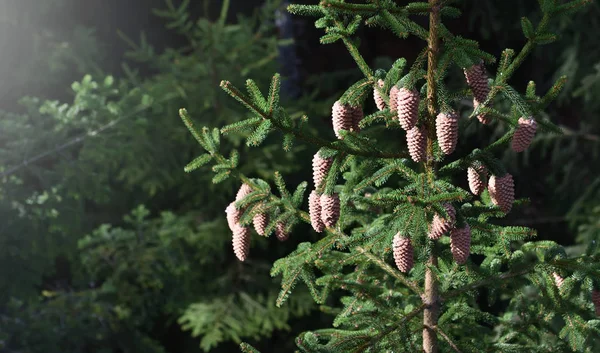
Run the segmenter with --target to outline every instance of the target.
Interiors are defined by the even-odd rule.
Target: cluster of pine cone
[[[311,193],[309,197],[309,213],[312,227],[316,232],[321,233],[327,227],[334,227],[339,218],[340,212],[340,202],[339,195],[335,194],[320,194],[317,190],[322,187],[326,177],[333,162],[332,158],[322,158],[317,152],[313,158],[312,164],[313,168],[313,180],[315,188]]]
[[[241,186],[236,195],[235,201],[229,204],[226,210],[228,226],[232,232],[232,242],[234,253],[240,261],[245,261],[249,254],[250,242],[250,237],[251,233],[249,227],[244,226],[239,222],[246,208],[239,209],[235,205],[236,202],[244,198],[252,193],[252,189],[249,185],[244,183]],[[266,229],[269,224],[269,214],[262,212],[258,209],[253,218],[253,225],[256,232],[262,236],[266,236]],[[283,241],[287,240],[289,236],[284,223],[278,222],[275,228],[275,233],[278,240]],[[261,204],[254,206],[260,208]]]

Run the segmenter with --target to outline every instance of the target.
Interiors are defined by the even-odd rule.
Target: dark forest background
[[[200,152],[177,116],[178,108],[185,107],[203,124],[213,126],[238,120],[247,113],[217,87],[222,78],[241,86],[250,76],[264,89],[274,71],[285,72],[288,77],[287,105],[295,115],[307,114],[314,129],[329,135],[331,103],[361,74],[341,44],[319,45],[320,33],[309,19],[286,16],[281,1],[231,0],[226,16],[221,16],[223,1],[107,0],[0,0],[0,352],[233,352],[241,339],[250,341],[263,352],[292,351],[294,335],[305,329],[328,326],[332,317],[320,312],[304,288],[283,308],[274,308],[273,299],[278,294],[278,280],[269,276],[270,263],[294,249],[298,242],[317,239],[308,227],[298,229],[287,244],[254,238],[251,260],[241,265],[233,256],[224,211],[238,186],[228,181],[225,190],[211,186],[209,173],[185,174],[182,167]],[[600,109],[600,6],[597,1],[586,10],[556,25],[561,38],[537,50],[514,76],[514,85],[521,89],[532,79],[545,92],[560,75],[570,77],[558,100],[548,110],[550,119],[564,129],[565,135],[538,135],[530,151],[522,157],[508,151],[503,158],[517,181],[516,193],[532,200],[505,221],[537,228],[542,239],[554,239],[572,250],[600,238],[599,117]],[[535,18],[537,1],[467,1],[458,2],[464,16],[447,24],[454,32],[479,41],[483,49],[498,56],[505,47],[519,49],[524,43],[519,18],[526,15]],[[284,153],[274,141],[260,150],[245,149],[241,158],[248,174],[268,176],[278,169],[294,187],[311,176],[308,162],[315,151],[309,146],[297,145],[292,153]],[[360,51],[373,68],[387,68],[398,56],[413,60],[424,44],[414,39],[398,40],[391,33],[362,28]],[[469,140],[485,143],[499,135],[499,127],[495,123],[485,129],[467,131]],[[228,144],[240,146],[240,136],[229,135]]]

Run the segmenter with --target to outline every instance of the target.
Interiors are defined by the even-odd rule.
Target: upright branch
[[[429,19],[428,54],[427,81],[427,108],[428,112],[427,127],[428,134],[427,143],[427,154],[426,167],[430,180],[433,180],[435,171],[434,166],[433,146],[435,138],[436,96],[436,73],[438,61],[439,47],[438,31],[440,23],[440,5],[439,0],[428,0],[431,7]],[[437,267],[437,255],[432,250],[425,274],[425,290],[423,298],[423,302],[426,306],[424,311],[423,326],[423,351],[426,353],[434,353],[438,351],[438,346],[436,333],[434,329],[437,325],[439,313],[439,305],[438,284],[432,267]]]

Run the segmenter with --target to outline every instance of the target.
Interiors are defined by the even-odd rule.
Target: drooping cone
[[[474,97],[473,102],[475,110],[479,104],[485,101],[489,93],[490,89],[488,83],[488,79],[483,62],[478,63],[469,68],[464,70],[464,72],[467,82],[471,89]],[[479,114],[477,117],[480,122],[484,124],[488,124],[491,120],[484,114]]]
[[[448,213],[449,219],[444,219],[439,214],[435,214],[433,219],[430,232],[428,235],[430,239],[435,240],[439,239],[441,236],[451,230],[454,226],[455,222],[455,218],[456,212],[453,206],[449,203],[445,203],[444,207]]]
[[[491,200],[495,205],[499,206],[504,213],[508,213],[511,209],[514,201],[514,182],[512,176],[507,172],[504,176],[500,177],[493,175],[489,178],[488,189]]]
[[[316,153],[313,158],[312,162],[313,170],[313,180],[315,188],[318,188],[326,177],[333,162],[333,159],[329,158],[325,159],[320,157],[318,153]]]
[[[594,305],[595,310],[595,314],[598,316],[600,316],[600,291],[596,290],[592,290],[592,301]]]
[[[487,177],[488,173],[486,168],[480,163],[476,163],[467,169],[467,174],[470,191],[475,195],[480,195],[487,186]]]
[[[455,149],[457,143],[458,135],[458,115],[454,112],[447,113],[441,113],[437,115],[436,122],[436,131],[439,145],[444,154],[448,155],[452,153]]]
[[[377,107],[380,111],[385,109],[386,108],[386,104],[384,100],[381,96],[379,92],[376,88],[374,88],[373,93],[374,100]],[[379,79],[377,83],[380,88],[383,88],[384,84],[384,80]]]
[[[398,102],[397,98],[398,96],[399,90],[394,84],[390,90],[389,97],[390,107],[390,111],[394,111],[393,112],[397,111]]]
[[[250,237],[250,231],[248,227],[244,227],[237,225],[233,230],[232,242],[233,246],[234,253],[240,261],[245,261],[249,253]]]
[[[229,227],[232,232],[235,228],[239,226],[239,222],[242,214],[242,211],[235,208],[235,202],[231,202],[228,206],[225,211],[228,224]]]
[[[249,195],[252,191],[251,187],[247,184],[245,183],[243,184],[242,184],[236,195],[236,201],[238,201]]]
[[[491,122],[491,118],[485,113],[480,113],[477,115],[477,119],[483,124],[488,124]],[[480,103],[475,100],[473,101],[474,107],[474,109],[478,109],[477,108],[479,104]]]
[[[279,241],[285,241],[289,238],[289,234],[285,229],[285,224],[278,222],[276,226],[275,232],[276,236]]]
[[[321,215],[321,219],[326,227],[334,227],[337,222],[339,218],[340,212],[340,202],[338,194],[327,195],[325,194],[320,196]]]
[[[451,240],[450,242],[451,250],[454,260],[459,264],[464,264],[467,260],[470,253],[471,232],[468,223],[462,228],[454,228],[451,232]]]
[[[354,109],[349,105],[343,104],[339,100],[334,103],[332,109],[332,117],[333,129],[335,134],[338,139],[343,139],[338,130],[344,130],[348,131],[352,128],[354,120],[353,113]]]
[[[321,218],[321,211],[320,198],[315,189],[309,194],[309,212],[311,223],[311,225],[316,232],[319,233],[323,232],[325,226]]]
[[[255,230],[259,235],[264,236],[265,234],[266,226],[267,228],[269,222],[269,218],[268,214],[264,213],[257,213],[253,218],[253,225]]]
[[[427,134],[425,129],[415,126],[407,132],[407,142],[409,153],[414,162],[423,162],[426,158],[426,152]]]
[[[518,126],[513,136],[512,143],[512,149],[516,152],[522,152],[528,148],[534,137],[536,132],[537,127],[537,123],[532,117],[528,118],[521,117],[518,121]]]
[[[401,272],[406,273],[412,269],[414,262],[413,248],[411,243],[410,238],[404,237],[398,232],[393,239],[393,254],[396,265]]]
[[[351,131],[359,133],[361,130],[359,126],[360,121],[362,121],[364,114],[361,106],[360,105],[358,106],[352,107],[352,124]]]
[[[420,97],[418,92],[414,90],[410,90],[405,88],[401,88],[397,95],[397,114],[400,124],[403,129],[407,131],[413,128],[417,122],[418,118],[418,114],[419,102]]]
[[[552,275],[554,279],[555,285],[559,288],[561,287],[564,281],[564,280],[558,273],[554,272],[553,271]]]

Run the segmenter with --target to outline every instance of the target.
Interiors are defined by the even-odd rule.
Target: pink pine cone
[[[468,223],[462,228],[454,228],[451,232],[451,238],[450,245],[452,254],[455,261],[459,264],[464,264],[467,260],[470,253],[471,232]]]
[[[467,83],[471,89],[474,97],[473,102],[475,109],[476,109],[478,105],[486,100],[490,90],[488,83],[488,79],[483,62],[479,62],[481,63],[474,65],[469,68],[464,70],[465,78],[466,76]],[[484,124],[489,124],[490,120],[485,114],[479,114],[477,117],[480,122]]]
[[[554,281],[557,287],[560,288],[562,285],[564,281],[564,277],[563,279],[558,273],[554,272],[553,271],[552,275],[554,279]]]
[[[414,250],[410,240],[410,238],[404,237],[398,232],[393,239],[393,256],[397,267],[401,272],[405,273],[409,272],[412,268],[414,263]]]
[[[285,224],[278,222],[276,226],[275,232],[276,236],[279,241],[285,241],[289,238],[289,234],[286,230],[285,228]]]
[[[489,178],[488,189],[491,200],[495,205],[499,206],[501,210],[505,213],[511,212],[512,205],[514,201],[514,182],[512,177],[508,172],[504,176],[500,177],[493,175]]]
[[[233,230],[232,242],[234,253],[240,261],[244,261],[248,257],[250,245],[250,231],[248,227],[244,227],[237,225]]]
[[[235,204],[235,202],[231,202],[228,206],[225,211],[227,216],[226,216],[229,228],[232,231],[238,227],[242,212],[241,210],[236,209]]]
[[[401,88],[397,95],[397,114],[400,124],[403,129],[407,131],[413,128],[417,122],[418,118],[418,113],[419,103],[420,97],[418,92],[414,90],[409,90],[405,88]]]
[[[333,159],[329,158],[325,159],[320,157],[318,153],[316,153],[313,158],[312,162],[313,170],[313,180],[315,189],[319,187],[326,177],[333,162]]]
[[[414,162],[423,162],[426,158],[426,152],[427,134],[425,129],[415,126],[407,132],[407,142],[409,153]]]
[[[469,187],[471,191],[474,195],[480,195],[487,186],[487,177],[488,173],[486,168],[481,163],[477,163],[468,168],[467,173]]]
[[[390,107],[390,111],[394,112],[397,111],[398,103],[398,98],[399,90],[394,84],[390,90],[389,97]]]
[[[244,198],[249,195],[252,191],[251,187],[247,184],[245,183],[243,184],[242,184],[236,195],[236,199],[234,200],[238,201]]]
[[[335,134],[338,139],[343,139],[338,130],[344,130],[348,131],[352,128],[354,121],[354,110],[351,106],[347,104],[342,104],[339,100],[334,103],[332,110],[332,117],[333,129]]]
[[[364,114],[361,105],[352,107],[352,124],[351,131],[359,133],[361,130],[359,126],[359,124],[362,120],[364,118]]]
[[[518,121],[518,126],[513,136],[512,143],[512,149],[516,152],[523,152],[531,143],[535,135],[537,127],[536,121],[532,118],[527,118],[521,117]]]
[[[381,96],[377,88],[374,88],[373,93],[374,100],[377,107],[380,111],[385,109],[386,108],[386,104],[384,100]],[[384,80],[379,79],[377,83],[379,87],[379,88],[383,88],[384,84]]]
[[[436,132],[438,140],[439,145],[444,154],[448,155],[452,153],[455,149],[457,143],[458,135],[458,115],[454,112],[450,112],[448,113],[442,113],[438,114],[436,121]]]
[[[259,235],[263,236],[265,235],[265,231],[267,227],[269,222],[269,218],[268,214],[264,213],[257,213],[253,218],[253,225],[255,230]]]
[[[319,233],[323,232],[325,226],[321,218],[321,211],[320,198],[315,189],[309,194],[309,212],[311,223],[311,225],[316,232]]]
[[[477,115],[477,119],[483,124],[488,124],[492,121],[491,120],[486,113],[480,113]],[[473,101],[474,109],[478,109],[477,108],[480,103],[475,100]]]
[[[595,313],[598,316],[600,316],[600,291],[596,290],[592,290],[592,301],[594,305]]]
[[[321,219],[326,227],[334,227],[338,220],[340,215],[340,202],[338,194],[326,195],[325,194],[320,196],[321,215]]]
[[[439,239],[444,234],[451,230],[454,226],[456,212],[453,206],[449,203],[446,203],[443,205],[447,212],[450,219],[444,219],[439,214],[435,214],[433,219],[430,232],[428,235],[430,239],[435,240]]]

